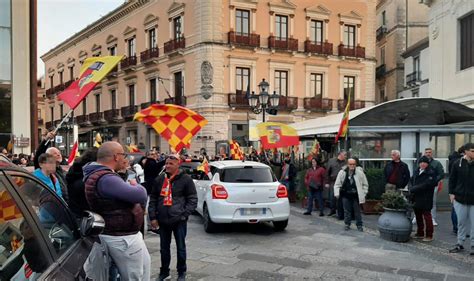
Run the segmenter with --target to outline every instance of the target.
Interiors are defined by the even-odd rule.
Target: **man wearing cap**
[[[194,211],[197,206],[197,195],[194,183],[190,176],[184,173],[179,169],[180,161],[180,156],[177,154],[169,154],[166,159],[165,166],[165,172],[161,175],[153,182],[150,196],[149,213],[151,224],[153,229],[160,227],[160,241],[161,263],[160,274],[158,280],[164,280],[170,277],[170,269],[169,269],[171,257],[170,248],[172,234],[174,234],[177,248],[177,262],[178,280],[185,280],[186,269],[186,252],[185,239],[187,231],[187,221],[190,214]]]

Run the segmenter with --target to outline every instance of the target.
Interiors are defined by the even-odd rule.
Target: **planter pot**
[[[379,214],[380,212],[375,209],[377,208],[375,208],[380,201],[381,200],[366,200],[366,201],[363,205],[363,213],[367,215]]]
[[[399,242],[406,242],[410,240],[410,236],[412,231],[412,222],[408,219],[406,210],[396,210],[392,209],[384,208],[384,213],[379,217],[378,222],[378,227],[380,234],[382,238],[390,241]]]

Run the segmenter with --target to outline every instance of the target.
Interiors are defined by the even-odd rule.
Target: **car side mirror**
[[[105,227],[105,223],[104,219],[100,215],[90,211],[85,211],[81,222],[80,231],[82,236],[94,236],[99,235],[103,231]]]

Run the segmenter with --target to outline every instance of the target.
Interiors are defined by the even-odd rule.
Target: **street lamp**
[[[269,87],[269,83],[262,79],[258,86],[260,90],[260,94],[256,95],[254,91],[249,98],[249,105],[251,109],[255,114],[259,114],[263,112],[263,122],[265,122],[265,113],[268,108],[274,108],[278,107],[279,103],[280,95],[276,94],[275,90],[271,96],[268,92]]]

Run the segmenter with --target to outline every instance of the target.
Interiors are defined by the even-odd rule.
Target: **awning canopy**
[[[418,131],[423,128],[429,129],[431,131],[436,131],[436,128],[442,128],[465,129],[469,128],[474,129],[474,126],[464,123],[461,127],[459,123],[473,121],[474,119],[474,109],[461,104],[443,100],[430,98],[405,98],[391,101],[379,104],[371,107],[350,111],[349,129],[353,131],[370,131],[372,127],[376,131],[393,131],[398,128],[404,131]],[[292,124],[300,136],[334,133],[338,131],[343,113],[339,113],[323,117],[304,121]]]

